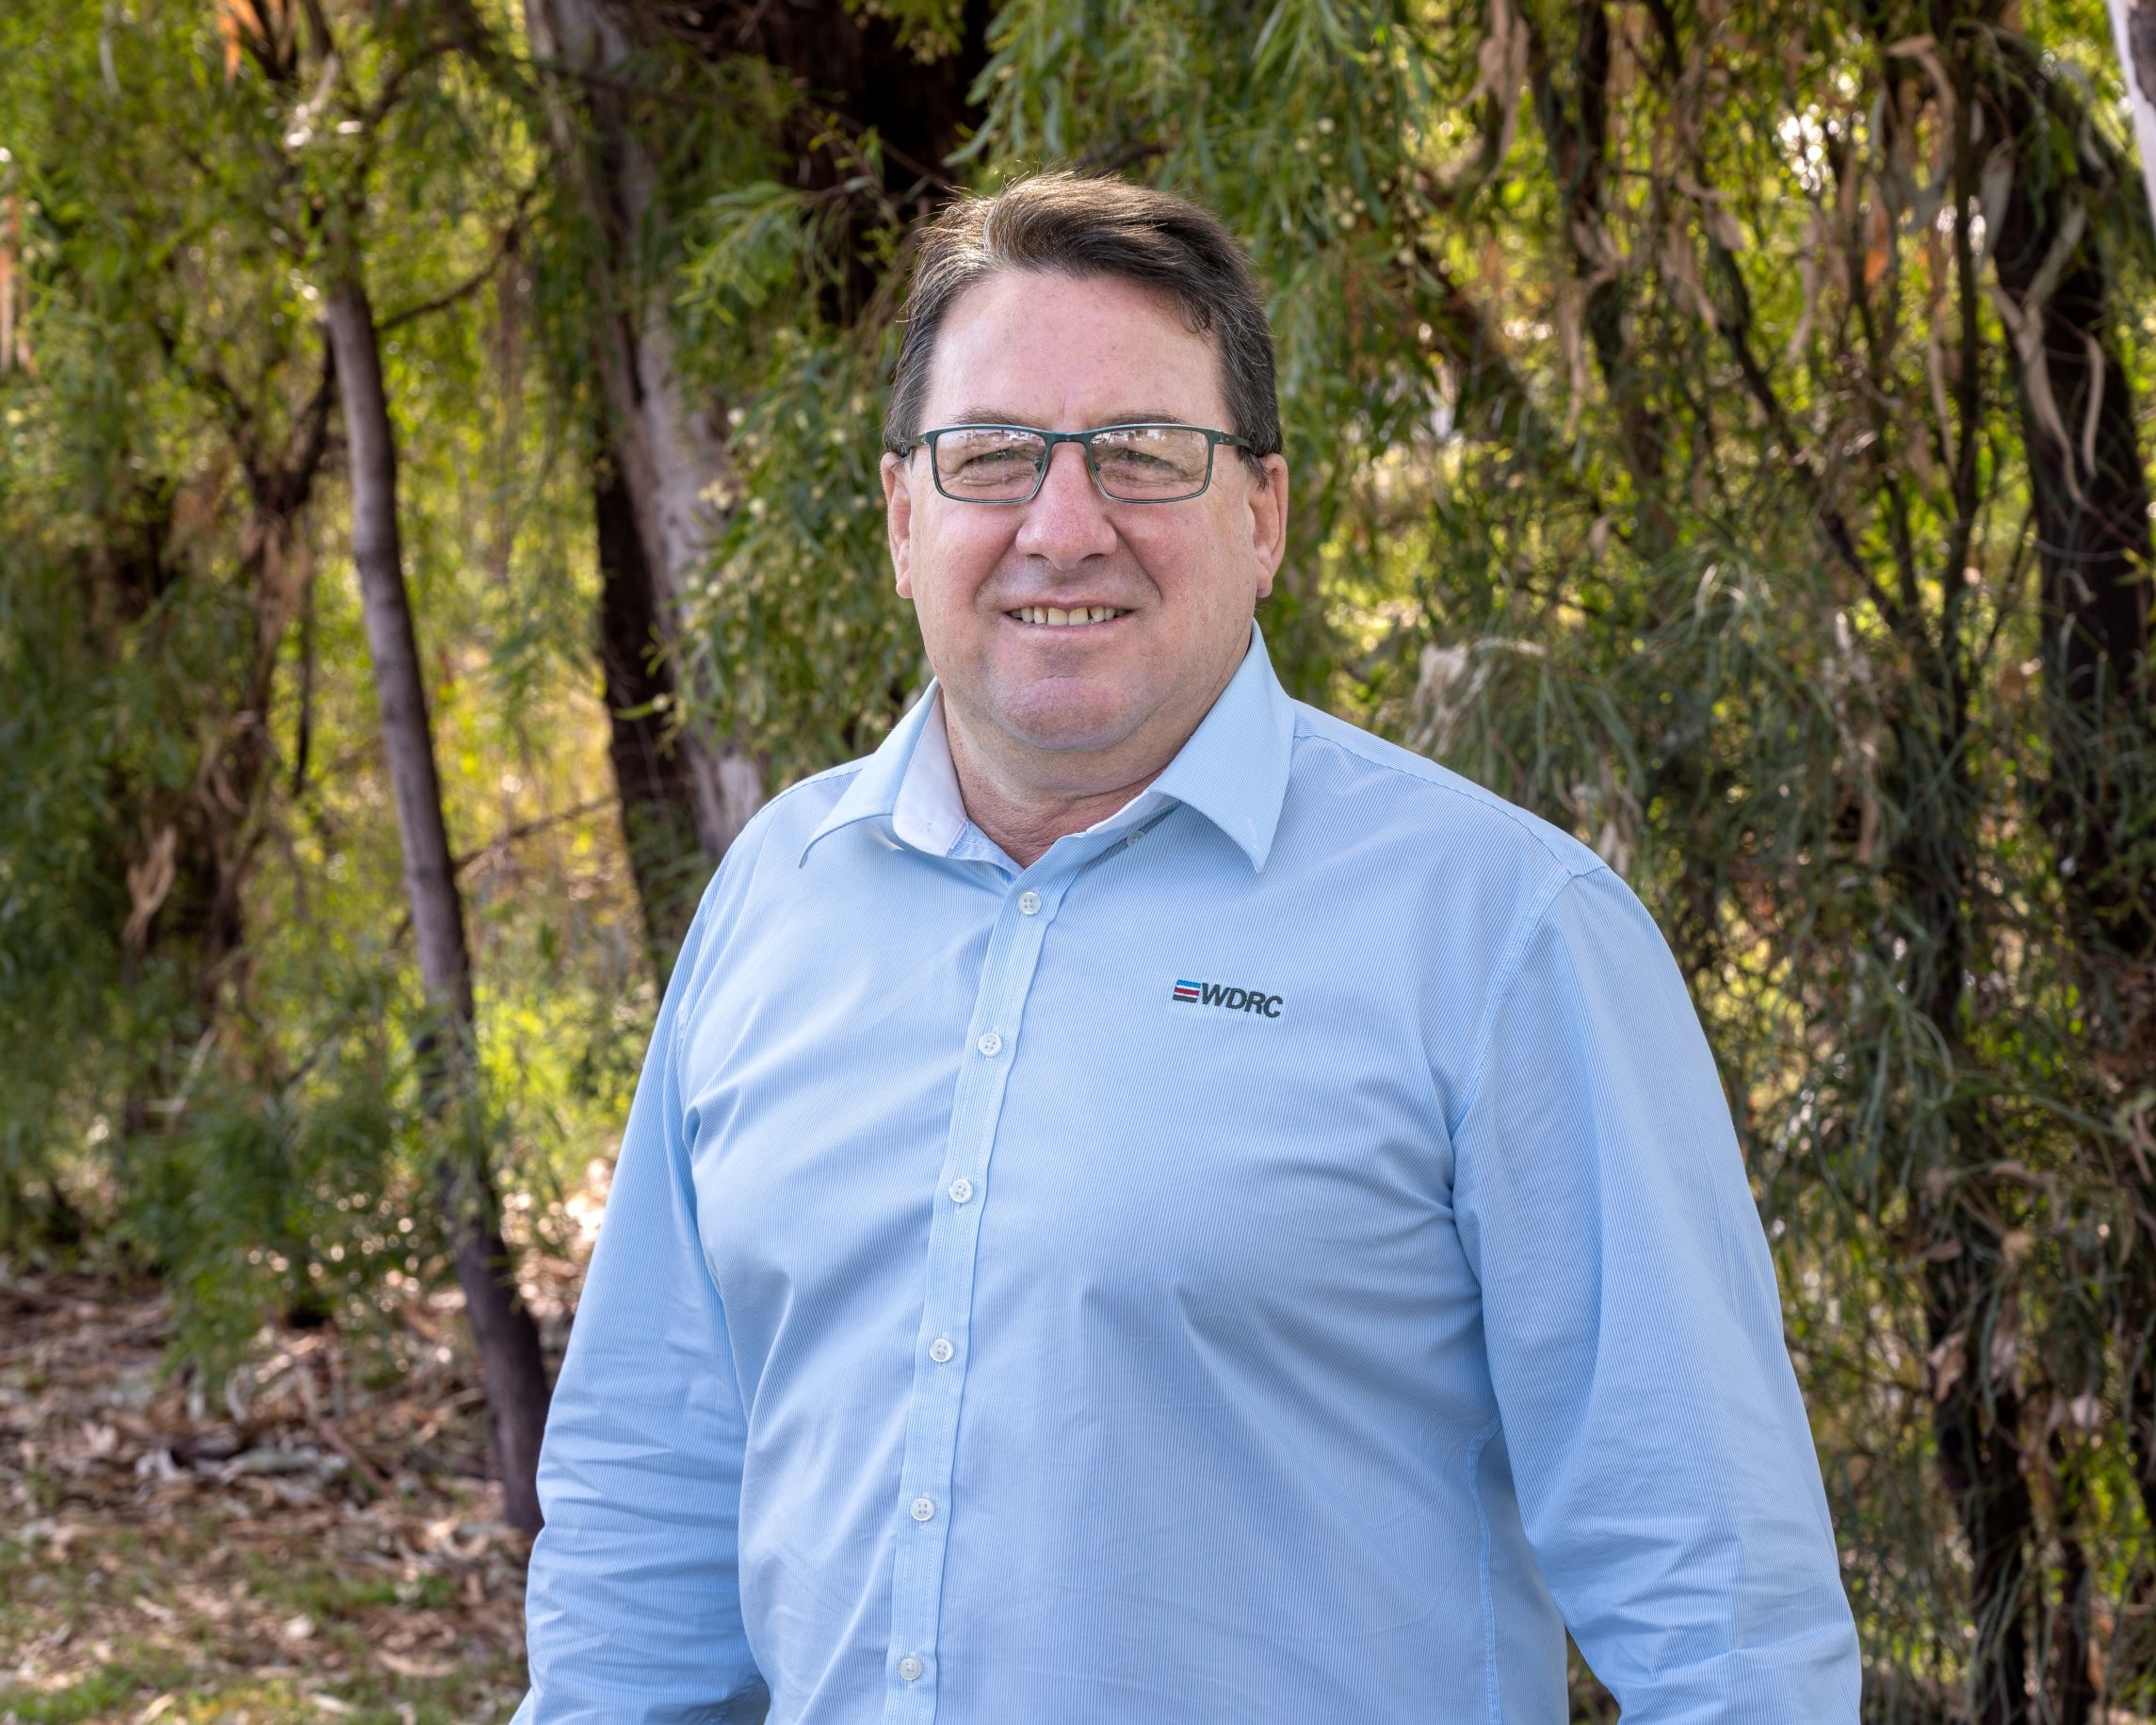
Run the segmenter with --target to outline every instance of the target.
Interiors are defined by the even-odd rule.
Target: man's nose
[[[1117,536],[1105,499],[1094,483],[1082,447],[1076,444],[1054,445],[1041,489],[1025,511],[1016,539],[1016,548],[1026,555],[1041,557],[1059,565],[1069,565],[1092,555],[1106,555],[1113,550]]]

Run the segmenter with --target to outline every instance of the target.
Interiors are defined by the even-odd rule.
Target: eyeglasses
[[[1139,423],[1065,432],[1013,425],[984,424],[952,426],[928,431],[905,444],[906,452],[927,446],[937,492],[955,500],[997,505],[1023,505],[1039,495],[1056,445],[1079,444],[1094,484],[1109,500],[1129,503],[1170,503],[1196,498],[1209,487],[1216,446],[1249,451],[1252,444],[1237,435],[1179,423]]]

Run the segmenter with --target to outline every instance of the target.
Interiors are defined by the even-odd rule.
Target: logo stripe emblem
[[[1172,1001],[1180,1003],[1189,1003],[1255,1014],[1273,1019],[1280,1018],[1285,1003],[1283,996],[1269,993],[1262,988],[1251,988],[1177,979],[1173,985]]]

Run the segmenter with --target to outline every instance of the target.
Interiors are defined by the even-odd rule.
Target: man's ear
[[[1262,473],[1252,475],[1248,502],[1253,551],[1258,567],[1256,596],[1262,599],[1271,594],[1274,577],[1285,556],[1289,488],[1289,468],[1284,457],[1276,453],[1261,457]]]
[[[881,472],[886,501],[886,535],[895,576],[896,592],[902,597],[911,598],[911,523],[913,501],[906,462],[902,457],[887,452],[881,459]]]

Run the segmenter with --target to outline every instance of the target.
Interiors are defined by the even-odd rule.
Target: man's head
[[[885,431],[888,529],[900,593],[912,599],[952,720],[978,747],[1019,766],[1046,790],[1100,790],[1158,771],[1196,724],[1241,659],[1255,603],[1268,593],[1283,549],[1287,496],[1269,327],[1244,258],[1218,220],[1185,200],[1117,181],[1052,174],[952,205],[922,236]],[[1022,502],[974,501],[950,466],[957,439],[944,440],[943,481],[920,435],[952,426],[990,423],[1068,431],[1158,421],[1232,434],[1249,447],[1211,448],[1209,482],[1201,495],[1169,502],[1117,500],[1096,484],[1082,446],[1053,445],[1037,494]],[[1129,496],[1147,488],[1119,481],[1100,452],[1109,489]],[[1075,610],[1094,621],[1057,623]]]

